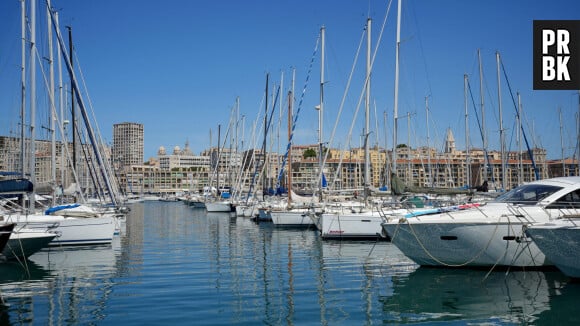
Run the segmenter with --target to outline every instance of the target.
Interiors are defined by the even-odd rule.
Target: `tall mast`
[[[282,71],[281,74],[280,80],[280,84],[278,96],[280,99],[280,105],[279,116],[277,132],[277,149],[276,153],[280,153],[280,138],[281,126],[283,114],[283,87],[284,75],[284,71]],[[281,159],[280,155],[277,155],[277,167],[278,171],[280,171],[281,165]]]
[[[577,160],[577,171],[576,175],[578,175],[579,172],[580,174],[580,89],[578,92],[578,110],[576,118],[577,122],[577,142],[576,146]]]
[[[565,163],[564,150],[563,133],[562,114],[562,110],[560,106],[558,109],[559,113],[560,131],[561,148],[561,152],[562,176],[566,176],[565,169]]]
[[[397,28],[396,33],[395,73],[394,99],[394,106],[393,125],[394,123],[393,132],[393,144],[392,159],[393,169],[392,173],[396,174],[397,170],[397,156],[396,152],[397,144],[397,136],[398,130],[397,126],[398,112],[398,103],[399,63],[400,41],[401,14],[402,0],[398,0]]]
[[[50,12],[51,8],[50,4],[50,0],[47,0],[46,12],[47,18],[48,45],[49,55],[48,62],[49,60],[49,100],[50,106],[49,123],[51,135],[51,182],[54,187],[56,183],[56,128],[55,124],[56,120],[55,93],[54,76],[53,42],[51,28]],[[52,205],[56,204],[55,192],[53,187],[52,196]]]
[[[411,183],[412,179],[411,174],[412,174],[411,167],[411,145],[410,140],[411,142],[410,129],[410,119],[411,115],[409,111],[407,114],[407,134],[408,138],[407,143],[407,178],[406,182]]]
[[[384,145],[385,153],[385,167],[384,171],[385,177],[384,182],[385,182],[384,186],[389,187],[389,183],[390,177],[389,173],[388,164],[389,162],[387,149],[388,145],[388,141],[387,120],[387,113],[385,110],[383,113],[383,121],[385,133],[385,147]]]
[[[471,184],[471,171],[470,156],[469,135],[468,112],[468,75],[464,73],[464,95],[465,117],[465,136],[466,158],[466,185],[469,187]]]
[[[30,35],[30,76],[31,74],[30,83],[30,99],[31,97],[30,106],[30,158],[29,163],[30,179],[33,185],[36,186],[35,151],[35,131],[36,109],[36,55],[36,1],[31,1],[31,18]],[[34,188],[30,195],[30,208],[34,211],[35,205],[35,193]]]
[[[73,167],[74,171],[77,171],[77,136],[76,138],[77,130],[76,116],[75,101],[75,89],[73,85],[74,82],[71,77],[71,114],[72,136],[72,149],[73,153],[72,158]],[[72,27],[67,25],[68,32],[69,44],[69,54],[70,52],[69,63],[72,70],[74,66],[73,53]]]
[[[78,86],[70,58],[64,49],[64,42],[58,25],[56,24],[55,17],[51,10],[51,17],[54,29],[59,43],[59,47],[66,63],[69,74],[72,81],[72,89],[76,91],[74,93],[77,101],[78,101],[82,117],[85,123],[87,134],[93,146],[96,161],[100,169],[102,177],[106,185],[109,196],[113,205],[117,206],[117,200],[115,197],[116,192],[113,190],[111,181],[107,171],[105,168],[103,159],[92,127],[81,96],[79,91]]]
[[[266,76],[265,99],[264,103],[265,103],[264,129],[264,134],[262,150],[263,154],[263,163],[262,174],[263,172],[262,179],[262,196],[267,190],[266,182],[267,168],[267,157],[266,150],[267,140],[268,110],[268,95],[269,73],[267,73]]]
[[[489,166],[487,165],[489,164],[487,152],[487,140],[485,124],[484,96],[483,89],[483,74],[482,67],[481,52],[479,48],[478,51],[479,70],[480,84],[480,93],[481,119],[481,124],[483,141],[484,161],[483,181],[487,181],[487,174]]]
[[[57,55],[58,71],[59,95],[59,113],[62,124],[59,128],[63,131],[67,122],[65,119],[64,108],[64,89],[62,81],[62,69],[61,56]],[[64,190],[64,188],[67,184],[65,181],[66,161],[66,157],[65,153],[68,151],[63,147],[68,146],[68,140],[64,131],[61,135],[61,148],[60,171],[60,180],[61,190]],[[58,12],[55,12],[55,21],[58,26]],[[57,44],[58,48],[61,46]]]
[[[318,108],[319,122],[318,134],[319,152],[319,199],[321,203],[322,201],[323,173],[323,122],[324,100],[324,70],[325,48],[325,28],[323,25],[320,30],[321,36],[321,59],[320,82],[320,103]]]
[[[429,115],[428,96],[426,96],[425,99],[426,120],[427,140],[428,161],[429,181],[429,187],[433,187],[432,176],[431,159],[430,142]]]
[[[523,180],[522,171],[523,173],[522,152],[522,130],[521,109],[521,99],[519,91],[517,94],[518,104],[517,120],[518,128],[517,139],[518,137],[518,185],[522,184]]]
[[[21,59],[21,108],[20,149],[20,162],[21,176],[24,178],[26,174],[26,104],[26,47],[27,43],[26,28],[26,9],[25,0],[21,0],[21,51],[22,58]]]
[[[287,158],[288,165],[287,180],[287,192],[288,190],[287,198],[288,206],[290,206],[292,199],[292,139],[292,135],[293,113],[293,102],[294,82],[295,72],[293,69],[292,84],[291,89],[288,93],[288,127],[287,131],[289,148]]]
[[[364,199],[366,205],[367,203],[370,184],[370,156],[369,149],[368,138],[370,134],[370,94],[371,60],[371,18],[367,18],[367,47],[366,70],[366,87],[365,109],[364,148],[365,165],[364,168]]]
[[[500,132],[500,148],[501,156],[500,154],[501,166],[501,180],[502,192],[506,189],[506,165],[505,142],[505,138],[503,126],[503,115],[502,111],[501,90],[500,65],[500,56],[499,52],[496,52],[497,75],[498,95],[499,124]]]

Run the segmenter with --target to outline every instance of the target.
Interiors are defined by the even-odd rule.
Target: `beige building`
[[[113,161],[117,167],[121,166],[140,165],[144,163],[144,126],[138,123],[124,122],[125,123],[113,124],[113,135],[112,158]]]

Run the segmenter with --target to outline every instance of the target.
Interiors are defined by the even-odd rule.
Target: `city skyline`
[[[112,144],[112,125],[128,121],[144,124],[145,131],[145,159],[155,156],[159,146],[171,147],[189,142],[193,152],[197,153],[217,142],[217,126],[221,125],[223,138],[238,98],[240,102],[239,125],[244,116],[244,145],[261,144],[266,73],[270,75],[269,96],[282,84],[282,108],[287,106],[285,98],[295,70],[295,110],[302,105],[293,142],[297,144],[317,143],[318,117],[314,107],[319,104],[320,46],[318,35],[322,26],[326,29],[323,140],[340,148],[359,147],[363,123],[363,113],[357,111],[361,94],[366,52],[364,31],[368,16],[372,19],[372,51],[379,44],[371,80],[371,144],[392,148],[396,13],[397,1],[348,1],[339,3],[299,1],[288,5],[259,1],[241,3],[234,1],[201,2],[175,1],[160,5],[152,1],[140,1],[138,15],[133,4],[102,1],[89,3],[66,0],[53,1],[52,6],[58,11],[62,30],[69,25],[72,29],[77,69],[88,89],[87,102],[92,104],[104,140]],[[516,150],[514,104],[516,91],[521,94],[525,128],[531,146],[545,148],[549,158],[560,158],[563,144],[566,158],[574,155],[576,147],[576,116],[579,104],[578,91],[533,91],[532,86],[532,20],[553,19],[578,19],[580,4],[572,0],[559,0],[549,4],[519,0],[514,2],[492,1],[483,3],[461,2],[402,1],[398,143],[407,143],[407,113],[410,117],[411,147],[429,146],[442,149],[445,131],[451,127],[457,141],[457,148],[464,148],[464,75],[468,74],[471,91],[468,99],[470,147],[483,147],[475,112],[481,117],[478,49],[481,53],[488,149],[498,149],[499,127],[496,52],[500,53],[504,71],[500,72],[504,127],[507,149]],[[4,119],[0,120],[0,135],[17,134],[20,108],[20,1],[3,1],[0,6],[0,99]],[[286,146],[286,112],[280,113],[278,104],[273,120],[274,140],[284,150]],[[37,35],[40,58],[45,56],[46,32]],[[357,64],[349,91],[344,91],[358,50]],[[39,5],[37,26],[46,26],[44,8]],[[39,114],[39,138],[46,129],[46,115]],[[44,86],[43,77],[38,76],[39,89]],[[560,129],[559,108],[562,112],[563,125]],[[338,132],[330,140],[335,124]],[[342,106],[341,120],[335,120]],[[426,116],[426,104],[429,108],[429,122]]]

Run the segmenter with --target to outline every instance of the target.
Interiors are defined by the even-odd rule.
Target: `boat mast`
[[[323,122],[324,100],[324,71],[325,49],[325,28],[323,25],[320,30],[321,36],[321,59],[320,82],[320,103],[318,107],[319,129],[318,137],[319,149],[319,180],[318,184],[319,186],[319,201],[322,202],[323,175],[323,144],[322,140],[323,136]]]
[[[35,200],[36,194],[34,188],[38,184],[36,183],[35,154],[36,149],[35,142],[36,99],[36,50],[36,2],[31,0],[31,15],[30,38],[30,76],[31,74],[30,83],[30,112],[31,110],[30,117],[30,158],[29,162],[30,180],[34,186],[29,198],[30,209],[34,211],[35,205]]]
[[[216,185],[218,197],[219,199],[220,191],[220,150],[221,138],[220,140],[221,134],[221,124],[218,124],[217,147],[216,171]]]
[[[561,148],[561,152],[562,176],[566,176],[565,169],[565,163],[564,150],[563,133],[562,114],[562,110],[560,106],[558,109],[559,113],[560,131]]]
[[[521,99],[519,91],[517,94],[518,104],[517,118],[518,130],[517,136],[518,140],[518,163],[519,167],[518,172],[518,185],[522,184],[523,180],[523,176],[522,149],[522,131],[521,110]]]
[[[77,171],[77,125],[76,120],[75,97],[75,89],[73,85],[74,82],[71,77],[71,113],[72,135],[72,149],[73,153],[72,158],[73,167],[74,171]],[[69,63],[72,70],[74,66],[73,55],[72,27],[70,26],[65,26],[68,30],[69,46],[69,52],[70,54]]]
[[[480,93],[481,119],[481,123],[483,143],[484,158],[484,162],[483,181],[487,180],[488,175],[487,175],[489,167],[489,159],[487,153],[487,140],[485,124],[485,117],[483,87],[483,74],[482,67],[481,52],[479,48],[478,50],[479,71],[480,83]]]
[[[384,172],[385,176],[384,182],[385,182],[384,186],[389,187],[390,187],[389,180],[390,182],[390,177],[388,165],[389,165],[388,150],[387,152],[388,142],[387,119],[387,111],[384,111],[383,114],[383,121],[385,133],[385,142],[384,146],[385,154],[385,167]]]
[[[367,47],[366,70],[366,85],[365,109],[364,146],[364,156],[365,160],[364,173],[364,200],[366,206],[368,199],[370,188],[370,156],[369,149],[368,138],[370,134],[370,87],[371,65],[371,18],[367,18]]]
[[[431,156],[430,145],[430,139],[429,118],[429,111],[428,100],[429,96],[426,96],[425,99],[426,120],[427,140],[427,151],[428,161],[429,181],[429,187],[433,187],[432,176]]]
[[[406,181],[410,184],[412,181],[411,160],[411,145],[410,140],[411,142],[410,124],[410,120],[411,114],[409,111],[406,116],[407,118],[407,146],[407,177]]]
[[[264,130],[264,134],[262,150],[263,156],[262,177],[262,197],[267,191],[267,153],[266,154],[267,148],[267,137],[268,115],[268,95],[269,77],[269,73],[267,73],[266,76],[265,99],[264,104],[265,102]]]
[[[499,118],[500,144],[500,148],[501,156],[500,154],[501,166],[501,183],[502,191],[505,191],[506,187],[506,167],[505,140],[505,136],[503,126],[502,102],[501,99],[501,89],[500,66],[500,56],[499,52],[496,52],[497,75],[498,93],[498,102]]]
[[[394,91],[393,126],[393,143],[392,160],[393,168],[392,173],[396,175],[397,171],[397,155],[396,151],[397,147],[397,136],[398,130],[397,126],[398,112],[398,108],[399,68],[400,37],[401,17],[401,12],[402,0],[398,0],[397,26],[396,35],[396,42],[395,65],[395,80]]]
[[[464,95],[465,117],[465,136],[466,158],[466,185],[469,187],[471,184],[471,171],[470,156],[469,135],[468,112],[468,75],[464,73]]]
[[[577,123],[577,142],[576,146],[577,160],[577,171],[576,175],[580,174],[580,89],[578,92],[578,112],[576,117]]]
[[[49,65],[49,104],[50,102],[49,126],[51,134],[51,163],[52,205],[56,205],[56,196],[55,192],[56,180],[56,128],[55,124],[56,120],[55,93],[54,76],[53,42],[51,30],[50,13],[50,0],[47,0],[47,5],[46,9],[47,21],[48,41],[49,59],[48,57]]]
[[[67,183],[65,182],[66,158],[65,152],[68,152],[68,142],[65,131],[65,127],[68,122],[65,118],[64,109],[64,89],[62,81],[62,69],[61,56],[57,56],[58,70],[59,96],[59,113],[62,123],[59,127],[61,131],[60,139],[61,139],[60,177],[60,189],[64,194],[64,188]],[[55,12],[55,20],[58,25],[58,12]],[[58,48],[61,46],[57,44]],[[57,53],[61,51],[57,51]]]
[[[287,182],[287,199],[288,207],[290,207],[292,200],[292,139],[292,134],[293,112],[293,99],[295,70],[293,70],[292,83],[291,89],[288,93],[288,127],[287,131],[288,137],[288,146],[289,148],[287,158],[288,163]]]
[[[109,196],[113,205],[117,206],[117,202],[107,170],[105,168],[103,158],[92,127],[84,105],[84,102],[79,91],[74,72],[71,62],[72,62],[72,52],[70,58],[64,49],[64,42],[58,26],[55,20],[54,12],[51,9],[51,17],[54,29],[59,43],[59,47],[66,63],[67,63],[67,67],[72,83],[72,89],[76,97],[76,101],[78,101],[81,112],[85,125],[87,133],[93,147],[96,161],[100,169],[102,177],[106,185]],[[73,119],[73,124],[75,123]]]
[[[26,47],[27,43],[26,28],[26,9],[25,0],[21,0],[21,53],[22,56],[21,61],[21,112],[20,145],[20,169],[22,178],[25,178],[26,174],[26,164],[27,160],[26,153]],[[25,207],[24,196],[22,198],[21,207]]]

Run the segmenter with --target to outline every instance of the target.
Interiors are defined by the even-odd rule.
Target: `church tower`
[[[455,142],[453,134],[450,128],[447,129],[447,130],[445,142],[445,147],[444,152],[448,154],[451,154],[455,152]]]

